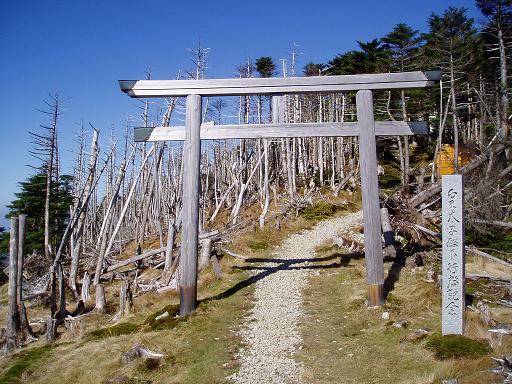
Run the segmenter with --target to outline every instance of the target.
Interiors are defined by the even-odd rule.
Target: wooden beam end
[[[118,80],[118,81],[121,91],[132,96],[132,90],[138,80]]]
[[[154,128],[152,127],[136,127],[138,128],[134,128],[134,141],[137,142],[147,142],[150,138]]]
[[[423,72],[428,80],[436,81],[440,81],[442,77],[442,70],[438,69],[439,70],[435,70],[423,71]]]

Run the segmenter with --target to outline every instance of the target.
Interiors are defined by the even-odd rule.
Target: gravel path
[[[240,364],[240,370],[228,378],[234,382],[242,384],[265,383],[302,383],[303,364],[294,360],[293,355],[296,350],[302,349],[302,339],[298,329],[298,324],[303,312],[301,292],[307,283],[307,276],[312,270],[306,268],[314,263],[304,259],[314,258],[315,248],[339,233],[350,233],[351,229],[362,222],[362,211],[342,217],[331,219],[321,222],[311,229],[299,234],[290,235],[274,253],[276,259],[262,265],[259,273],[263,272],[265,276],[256,282],[255,295],[255,306],[245,320],[240,332],[245,346],[238,353],[238,360]]]

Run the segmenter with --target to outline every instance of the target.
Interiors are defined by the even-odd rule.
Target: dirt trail
[[[299,234],[290,235],[273,254],[275,258],[260,266],[263,277],[256,282],[255,295],[255,306],[245,320],[240,333],[245,347],[238,352],[238,360],[241,365],[239,371],[230,377],[233,382],[242,384],[263,383],[302,383],[303,365],[293,359],[294,352],[302,348],[302,339],[298,329],[299,320],[303,315],[302,290],[307,284],[307,276],[313,271],[311,258],[315,256],[315,248],[338,233],[347,232],[362,222],[362,211],[342,217],[329,219],[319,223],[311,229]]]

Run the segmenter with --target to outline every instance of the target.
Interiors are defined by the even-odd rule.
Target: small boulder
[[[394,322],[392,325],[392,327],[397,328],[407,328],[408,324],[409,323],[405,320],[401,320],[401,321]]]
[[[431,329],[425,328],[421,328],[415,330],[404,338],[403,340],[413,342],[419,341],[431,335],[432,335],[433,331]]]

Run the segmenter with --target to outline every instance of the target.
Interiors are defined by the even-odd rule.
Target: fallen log
[[[107,273],[113,271],[122,267],[136,262],[155,255],[166,251],[167,247],[163,247],[157,249],[151,250],[141,254],[119,262],[115,264],[110,266],[103,271],[103,273]]]
[[[512,335],[512,326],[508,324],[502,324],[494,328],[488,329],[488,332],[497,334],[508,335]]]
[[[245,260],[247,259],[243,256],[236,253],[230,251],[224,248],[219,248],[220,251],[228,255],[238,259]]]
[[[415,224],[412,226],[417,229],[435,238],[440,239],[441,239],[442,236],[441,233],[436,232],[420,225],[419,224]]]
[[[512,229],[512,223],[500,221],[492,220],[475,219],[474,221],[477,223],[483,224],[497,226]]]
[[[354,175],[354,170],[350,171],[348,175],[335,187],[334,192],[334,196],[338,196],[341,190],[350,180]]]
[[[470,247],[466,247],[466,251],[467,251],[472,254],[478,256],[488,259],[494,262],[507,267],[512,268],[512,264],[505,261],[489,254],[479,250],[474,247],[468,246]]]
[[[103,270],[102,274],[108,273],[127,265],[150,257],[160,253],[164,253],[168,251],[168,247],[166,246],[157,249],[151,250],[136,256],[123,260],[117,263],[110,266]],[[200,240],[207,239],[214,239],[222,235],[218,230],[216,230],[209,232],[198,235]]]
[[[486,274],[480,273],[466,273],[466,278],[470,280],[475,280],[482,279],[503,283],[508,283],[512,282],[512,279],[508,278],[500,277],[492,275],[485,273]]]

